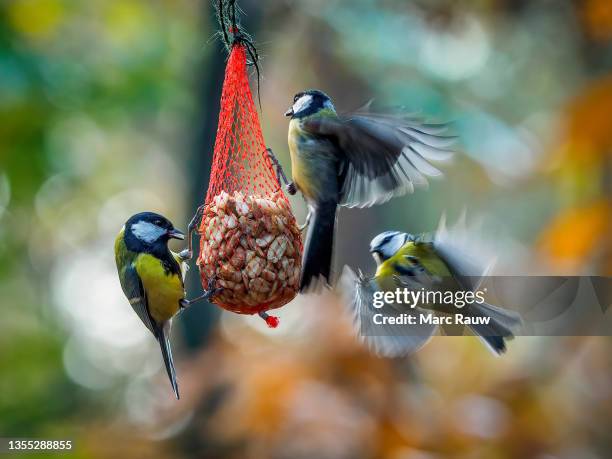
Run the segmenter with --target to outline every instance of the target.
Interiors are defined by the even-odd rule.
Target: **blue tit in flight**
[[[451,239],[441,236],[428,241],[423,237],[417,237],[398,231],[385,231],[371,240],[370,251],[377,264],[376,274],[371,278],[356,274],[347,267],[342,280],[345,295],[349,298],[350,307],[358,332],[367,345],[377,354],[389,357],[406,355],[415,351],[425,344],[435,331],[439,324],[447,334],[463,334],[464,327],[469,327],[496,355],[506,351],[506,340],[514,337],[514,331],[523,321],[518,313],[478,301],[460,306],[440,300],[443,292],[477,292],[486,271],[450,243]],[[384,298],[382,292],[396,292],[407,288],[415,292],[441,292],[439,296],[425,297],[413,307],[403,299],[399,301],[393,295],[389,303],[375,305],[375,298]],[[412,322],[400,322],[401,325],[385,323],[381,324],[381,319],[375,320],[374,315],[380,313],[389,316],[411,315],[416,319]],[[422,317],[433,315],[451,319],[440,321],[433,319],[423,321]],[[457,326],[454,319],[457,314],[462,314],[461,324]]]
[[[300,285],[300,291],[309,291],[311,286],[317,287],[320,277],[329,285],[331,273],[334,231],[338,206],[363,208],[387,202],[391,198],[413,192],[415,187],[427,185],[427,177],[436,177],[443,174],[429,162],[449,159],[453,152],[446,149],[454,142],[454,137],[442,136],[448,127],[442,125],[421,123],[405,115],[371,113],[368,106],[351,113],[339,115],[329,97],[318,89],[296,93],[292,107],[284,114],[290,117],[288,141],[292,167],[292,182],[286,187],[289,193],[301,192],[308,206],[307,232]],[[286,179],[276,159],[269,149],[273,163],[277,166],[279,178]]]
[[[179,400],[179,392],[170,344],[170,330],[173,317],[184,308],[196,301],[207,299],[216,292],[211,289],[192,301],[185,298],[184,277],[187,267],[184,258],[170,251],[167,244],[170,239],[184,239],[184,234],[175,228],[169,220],[158,214],[150,212],[143,212],[134,215],[128,219],[116,238],[114,246],[115,258],[121,287],[130,304],[141,320],[159,343],[165,365],[175,396]]]

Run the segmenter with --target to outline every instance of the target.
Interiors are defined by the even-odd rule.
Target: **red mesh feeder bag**
[[[226,68],[221,101],[221,106],[210,180],[200,227],[201,242],[198,263],[204,288],[208,288],[210,281],[215,280],[215,287],[223,289],[212,298],[212,302],[230,311],[245,314],[262,313],[267,310],[281,307],[295,297],[299,286],[302,246],[301,235],[287,198],[282,191],[274,168],[266,150],[258,116],[248,81],[245,46],[236,43],[232,48]]]

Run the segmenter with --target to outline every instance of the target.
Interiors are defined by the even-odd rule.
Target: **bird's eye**
[[[298,101],[301,96],[301,94],[296,94],[294,97],[293,101],[294,103]]]
[[[154,222],[155,225],[160,226],[162,225],[162,221],[160,219],[156,219]]]

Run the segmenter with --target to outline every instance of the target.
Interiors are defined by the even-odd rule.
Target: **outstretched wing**
[[[148,306],[146,294],[141,280],[134,265],[130,263],[130,264],[126,266],[120,278],[120,282],[123,290],[130,304],[145,326],[152,332],[154,336],[158,337],[158,329],[151,317],[148,310]]]
[[[376,282],[372,279],[367,279],[355,274],[350,268],[346,267],[341,280],[341,284],[353,321],[355,331],[372,352],[380,356],[389,357],[397,357],[406,355],[414,352],[421,348],[429,339],[435,330],[435,325],[417,323],[413,325],[406,324],[402,325],[379,324],[375,323],[374,317],[377,313],[385,317],[399,317],[403,314],[419,316],[422,311],[396,305],[385,305],[381,308],[374,308],[374,295],[377,290]]]
[[[447,228],[445,214],[440,220],[439,225],[434,236],[433,244],[437,255],[442,259],[449,269],[453,276],[465,290],[473,291],[477,290],[484,279],[491,270],[496,260],[496,255],[483,241],[484,237],[478,225],[473,225],[468,229],[465,212],[451,228]]]
[[[345,157],[341,174],[341,197],[340,204],[349,207],[367,207],[385,202],[394,197],[410,193],[418,186],[428,186],[427,177],[441,176],[442,172],[430,163],[449,159],[454,153],[448,149],[455,141],[454,137],[442,135],[446,132],[447,126],[443,124],[426,124],[402,115],[390,115],[359,111],[338,117],[323,117],[304,122],[304,129],[316,135],[327,136],[337,145]]]

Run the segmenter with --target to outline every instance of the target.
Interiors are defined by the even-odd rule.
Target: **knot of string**
[[[242,14],[242,10],[236,4],[236,0],[217,0],[216,4],[217,16],[220,28],[220,33],[225,46],[229,53],[234,46],[243,46],[245,49],[250,59],[247,59],[247,65],[255,68],[257,80],[257,87],[258,101],[261,109],[259,56],[252,37],[243,29],[238,20],[237,10]]]

